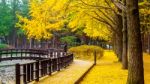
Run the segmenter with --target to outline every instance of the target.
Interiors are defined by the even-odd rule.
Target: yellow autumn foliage
[[[95,66],[94,67],[86,76],[80,84],[126,84],[128,72],[127,70],[123,70],[122,67],[122,65],[119,61],[118,63],[117,56],[113,53],[115,52],[111,51],[105,50],[104,55],[101,59],[97,60],[97,65]],[[145,84],[150,84],[150,60],[149,62],[150,58],[150,55],[145,53],[144,54],[143,56],[144,60],[144,72]]]
[[[127,70],[123,70],[120,62],[118,62],[118,60],[116,56],[113,51],[104,50],[104,54],[102,58],[97,60],[97,65],[94,66],[91,70],[79,84],[126,84],[126,83],[128,72]],[[58,73],[53,75],[54,76],[50,76],[46,79],[42,80],[37,84],[50,84],[48,83],[59,84],[61,82],[63,84],[73,84],[79,77],[79,75],[82,75],[84,71],[86,71],[89,66],[91,66],[90,62],[87,61],[75,60],[75,62],[70,66],[66,69]],[[150,60],[150,55],[145,53],[144,54],[143,56],[144,60],[144,72],[145,84],[149,84],[150,82]],[[86,46],[82,48],[84,50],[83,48],[87,48],[87,46]],[[35,82],[34,84],[36,84]]]
[[[29,17],[24,17],[18,14],[17,15],[19,20],[17,24],[15,25],[18,27],[22,28],[26,33],[29,39],[30,38],[34,38],[39,40],[42,39],[48,39],[52,37],[52,32],[58,30],[60,30],[61,26],[63,26],[63,22],[64,24],[62,13],[63,15],[63,11],[60,11],[65,9],[64,4],[65,4],[67,0],[29,0]]]
[[[103,23],[106,21],[108,23],[113,24],[112,19],[113,18],[109,16],[113,16],[113,13],[106,11],[106,9],[102,9],[100,8],[101,6],[110,8],[109,7],[107,3],[105,3],[105,0],[98,1],[96,0],[73,0],[71,4],[70,5],[70,10],[67,12],[72,15],[72,17],[69,23],[69,27],[74,31],[81,27],[84,27],[83,32],[88,36],[95,39],[100,38],[98,39],[110,40],[111,32],[111,31],[108,25]],[[113,10],[114,6],[110,4]],[[108,12],[109,14],[110,15],[105,16]],[[101,22],[101,18],[102,16],[103,20]]]
[[[83,80],[81,83],[82,84],[126,84],[127,76],[128,72],[127,74],[127,70],[122,70],[121,67],[121,63],[117,61],[117,58],[113,51],[107,51],[107,49],[104,53],[104,56],[99,60],[98,60],[97,64],[87,75]]]
[[[73,47],[69,49],[69,52],[73,53],[76,58],[86,60],[93,60],[94,56],[94,53],[96,53],[97,58],[100,59],[103,55],[104,50],[100,47],[99,46],[89,45],[80,45],[82,46]]]
[[[16,23],[17,27],[21,28],[25,31],[28,38],[34,38],[39,40],[42,39],[48,39],[52,37],[52,32],[55,31],[60,30],[64,23],[64,21],[70,22],[69,23],[68,27],[72,28],[72,31],[74,31],[81,27],[84,27],[83,32],[89,37],[97,39],[97,38],[106,40],[110,40],[111,32],[109,28],[109,26],[98,20],[97,20],[94,18],[93,17],[99,18],[99,16],[104,17],[104,18],[108,23],[113,24],[112,21],[107,18],[103,12],[106,13],[105,9],[101,10],[101,12],[100,13],[99,8],[86,5],[83,2],[82,4],[82,0],[29,0],[29,17],[25,17],[20,15],[21,14],[17,14],[19,20],[17,24]],[[103,6],[109,6],[105,3],[104,2],[105,0],[98,1],[96,0],[86,0],[85,3],[90,3],[90,5]],[[68,20],[68,16],[69,18],[70,14],[72,14],[72,17]],[[110,16],[113,15],[110,11]],[[113,7],[113,5],[110,6]],[[97,14],[94,13],[96,12]],[[101,4],[102,3],[104,4]],[[108,11],[107,12],[108,14]],[[100,15],[97,15],[98,14]]]

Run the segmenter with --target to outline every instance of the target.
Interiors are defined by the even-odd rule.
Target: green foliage
[[[10,33],[18,33],[16,34],[21,35],[25,33],[23,31],[18,29],[17,28],[17,32],[13,31],[16,30],[15,28],[14,30],[15,26],[15,22],[16,23],[18,19],[16,17],[16,13],[18,13],[24,16],[29,16],[27,15],[28,13],[28,0],[0,0],[0,36],[8,36],[12,34]]]
[[[60,41],[64,43],[65,42],[66,42],[70,45],[74,45],[76,42],[76,37],[74,36],[66,36],[64,37],[63,37],[59,40],[62,40]]]
[[[8,45],[6,44],[0,44],[0,49],[8,48]]]
[[[69,49],[69,52],[72,52],[75,56],[76,58],[83,59],[93,60],[95,51],[96,53],[97,59],[100,59],[103,55],[104,51],[101,47],[92,45],[80,45],[82,46],[73,47]]]
[[[18,28],[17,35],[19,36],[24,35],[25,32],[23,31],[25,30],[19,29]]]
[[[7,36],[9,34],[10,28],[12,24],[12,22],[11,19],[12,21],[11,8],[9,8],[9,6],[5,3],[7,2],[2,1],[4,2],[0,2],[0,36]]]

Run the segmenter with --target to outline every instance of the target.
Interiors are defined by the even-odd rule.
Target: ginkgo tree
[[[24,17],[18,14],[20,13],[17,13],[17,15],[19,20],[17,24],[15,25],[18,27],[23,29],[28,37],[29,38],[33,38],[38,40],[43,39],[50,39],[52,36],[52,32],[58,30],[60,30],[61,26],[63,26],[64,21],[63,19],[64,17],[62,16],[63,12],[62,10],[65,8],[64,5],[67,2],[64,0],[29,0],[29,17]]]
[[[76,31],[78,28],[83,27],[84,27],[83,32],[88,36],[94,39],[99,38],[99,39],[110,40],[110,36],[112,35],[111,31],[112,30],[108,28],[111,26],[112,28],[113,23],[109,19],[104,16],[104,14],[100,13],[100,11],[104,12],[104,8],[103,11],[99,7],[94,7],[95,4],[96,5],[98,6],[100,3],[101,2],[96,2],[96,0],[92,1],[93,0],[88,0],[84,2],[81,1],[83,0],[75,0],[69,5],[68,14],[69,12],[68,16],[72,18],[69,21],[69,27],[73,30],[71,31]],[[105,21],[102,21],[102,19],[98,17],[104,17],[103,20],[105,19]],[[87,3],[91,3],[91,5],[93,5],[93,6],[88,5],[90,4],[86,4]],[[105,23],[106,19],[108,22]]]
[[[150,38],[149,39],[150,32],[150,28],[149,30],[150,26],[150,3],[146,0],[142,1],[144,2],[139,3],[139,6],[140,10],[139,8],[140,14],[140,19],[141,23],[140,21],[141,27],[142,38],[143,40],[142,41],[144,46],[143,47],[143,51],[147,52],[147,50],[150,54],[150,46],[148,42],[149,42]]]
[[[89,36],[94,38],[101,37],[99,38],[104,38],[108,40],[108,38],[113,37],[112,39],[114,39],[114,49],[120,61],[122,60],[122,19],[121,14],[118,10],[118,9],[113,3],[111,0],[77,0],[72,0],[72,2],[69,6],[69,9],[71,10],[68,10],[70,14],[75,13],[74,16],[71,17],[73,18],[70,22],[69,26],[74,30],[77,28],[80,28],[77,26],[85,26],[83,31]],[[71,11],[72,11],[74,12],[70,12]],[[112,35],[113,34],[115,35]]]

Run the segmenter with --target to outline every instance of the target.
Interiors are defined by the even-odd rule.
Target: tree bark
[[[123,61],[122,60],[122,46],[123,48],[122,41],[122,35],[116,35],[116,44],[115,42],[116,46],[116,52],[118,59],[119,62]]]
[[[127,24],[128,28],[128,43],[129,49],[128,47],[129,51],[129,60],[128,71],[128,75],[127,84],[144,84],[144,75],[143,70],[144,72],[143,66],[143,62],[142,47],[141,37],[140,28],[139,12],[138,7],[138,0],[126,0],[127,6],[127,18],[128,26]]]
[[[122,23],[122,16],[117,14],[116,17],[117,24],[116,27],[117,32],[114,33],[118,33],[116,35],[116,44],[115,42],[116,46],[116,53],[118,57],[118,61],[120,61],[121,63],[122,59],[122,55],[123,43],[122,45],[123,41],[122,43],[123,36],[122,31],[123,26]]]
[[[122,67],[123,69],[127,69],[128,67],[128,56],[127,55],[128,49],[127,45],[128,47],[127,40],[127,21],[126,14],[123,10],[122,14],[123,16],[122,15],[123,21],[123,46],[122,59]],[[124,5],[126,5],[126,0],[123,0]]]

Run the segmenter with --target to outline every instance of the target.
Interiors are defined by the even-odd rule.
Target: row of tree
[[[22,0],[0,0],[0,28],[0,33],[1,37],[5,39],[9,45],[17,46],[19,43],[26,44],[32,46],[31,44],[42,44],[41,42],[45,41],[45,42],[49,43],[48,39],[53,39],[51,42],[56,43],[61,36],[72,35],[82,39],[79,40],[87,44],[91,44],[90,38],[94,39],[95,43],[102,41],[112,44],[119,61],[122,62],[123,69],[128,69],[129,73],[128,74],[128,79],[127,84],[144,84],[143,66],[142,51],[142,40],[144,44],[146,42],[141,39],[141,33],[143,38],[145,38],[147,34],[149,25],[148,21],[149,15],[149,11],[146,5],[150,5],[148,1],[140,2],[139,4],[137,0],[79,0]],[[139,9],[139,5],[140,7],[141,26],[140,28]],[[30,38],[30,42],[26,41]]]
[[[29,0],[0,0],[0,41],[3,41],[0,43],[4,43],[10,45],[10,47],[23,48],[33,48],[42,47],[43,45],[47,45],[50,47],[56,47],[58,43],[60,43],[59,41],[61,41],[60,39],[63,39],[63,41],[62,42],[68,41],[70,45],[79,44],[97,44],[101,40],[97,39],[98,40],[94,39],[94,40],[86,36],[84,32],[83,33],[82,28],[78,29],[73,33],[69,33],[71,32],[71,29],[68,29],[67,24],[68,26],[68,22],[63,22],[65,23],[61,26],[61,30],[57,31],[52,31],[53,35],[53,40],[48,40],[42,37],[42,39],[38,36],[36,39],[34,36],[30,38],[27,37],[28,33],[24,31],[26,30],[21,29],[19,25],[19,18],[22,17],[20,16],[29,18],[31,17],[29,11],[29,9],[31,13],[31,8],[30,10],[31,4],[29,4]],[[37,16],[43,16],[41,18],[48,17],[50,15],[46,14],[46,15],[43,14],[45,16],[40,15],[41,13],[38,12],[39,15],[34,15],[35,16],[38,18]],[[35,31],[40,28],[37,27],[33,27],[33,26],[35,23],[35,21],[33,25],[32,23],[32,26],[28,26],[29,29],[32,29],[37,28]],[[70,35],[73,37],[70,39],[77,38],[71,41],[66,40],[69,38],[71,38],[66,35]],[[39,32],[32,32],[29,34],[34,34],[38,35],[41,33]],[[37,10],[41,10],[43,11],[45,9],[34,9],[34,6],[32,10],[39,11]],[[56,16],[52,16],[51,14],[52,17],[56,19]],[[43,5],[44,7],[46,3],[48,3],[50,2],[47,2]],[[41,22],[45,23],[43,22],[45,21],[46,23],[46,20],[45,20]],[[52,25],[55,26],[54,28],[56,28],[56,26],[57,25]],[[76,41],[76,43],[73,43],[73,41]],[[57,43],[54,41],[58,41],[59,42]],[[37,23],[38,25],[39,23],[39,22]],[[47,37],[50,38],[50,36]],[[103,45],[101,44],[99,44],[99,45]],[[36,5],[35,7],[37,8]],[[45,35],[40,35],[43,36]],[[67,38],[65,39],[62,38]],[[33,3],[35,3],[34,1]],[[48,32],[47,34],[49,34]],[[38,41],[37,39],[38,37]],[[32,5],[33,7],[33,4]]]
[[[22,43],[18,40],[22,40],[23,45],[26,40],[26,36],[25,36],[23,31],[20,29],[16,28],[16,22],[18,22],[18,20],[16,14],[18,11],[22,13],[21,14],[24,16],[27,16],[28,14],[28,1],[26,0],[0,0],[0,37],[4,44],[5,43],[6,43],[12,46],[17,46],[17,44]]]

